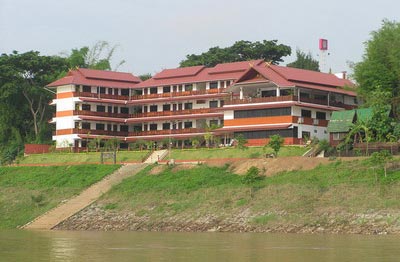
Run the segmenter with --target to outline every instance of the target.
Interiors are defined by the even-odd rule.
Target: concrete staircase
[[[123,166],[119,169],[83,191],[78,195],[70,199],[45,213],[20,228],[28,229],[49,230],[91,204],[99,198],[104,193],[111,189],[111,187],[119,183],[126,178],[134,175],[144,168],[147,164],[129,164]]]
[[[156,163],[156,162],[161,160],[167,156],[168,152],[168,150],[164,149],[166,150],[158,150],[153,152],[144,162],[144,163],[149,164]]]

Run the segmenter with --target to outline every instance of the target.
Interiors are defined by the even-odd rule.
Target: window
[[[104,130],[105,129],[105,125],[103,124],[96,123],[96,130]]]
[[[105,106],[99,105],[96,106],[96,111],[99,112],[105,112]]]
[[[234,117],[235,119],[240,118],[262,117],[271,116],[280,116],[291,115],[291,109],[290,107],[287,107],[283,108],[276,108],[264,109],[246,110],[234,111]]]
[[[113,113],[118,113],[118,108],[119,107],[115,106],[114,107]]]
[[[117,131],[118,129],[117,130],[117,125],[114,124],[113,126],[113,130],[111,131]]]
[[[210,101],[209,103],[209,107],[212,108],[217,108],[218,106],[218,101]]]
[[[186,84],[185,87],[185,91],[192,91],[193,89],[193,85],[191,84]]]
[[[301,112],[301,116],[303,117],[307,117],[311,118],[311,110],[306,110],[302,109]]]
[[[158,108],[158,106],[156,105],[150,105],[150,112],[157,112]]]
[[[310,94],[309,93],[305,93],[301,92],[300,95],[301,98],[310,98]]]
[[[196,104],[205,104],[206,102],[206,100],[198,100],[197,99]]]
[[[171,109],[171,105],[169,104],[164,104],[163,107],[163,111],[170,111]]]
[[[118,90],[120,89],[116,88],[114,90],[114,95],[118,95],[119,94]]]
[[[107,108],[107,112],[112,113],[112,106],[108,106]]]
[[[224,105],[224,100],[220,100],[220,107],[223,107]]]
[[[82,90],[84,91],[82,92],[86,92],[90,93],[91,91],[91,86],[88,86],[84,85]]]
[[[82,110],[86,111],[90,111],[91,110],[91,106],[88,104],[82,104]]]
[[[86,122],[82,122],[82,129],[85,129],[89,130],[91,125],[89,124],[91,123]]]
[[[225,81],[220,81],[220,86],[221,88],[225,88]]]
[[[128,125],[120,125],[120,131],[124,132],[128,132],[129,128]]]
[[[185,130],[187,128],[192,128],[192,122],[184,122],[184,126]]]
[[[129,114],[129,108],[127,107],[121,107],[120,109],[120,113],[125,114]]]
[[[261,97],[275,97],[277,93],[277,91],[275,90],[265,90],[261,92]]]
[[[293,94],[293,91],[289,89],[284,89],[282,90],[281,88],[280,92],[280,96],[288,96]]]
[[[184,103],[184,106],[185,110],[190,109],[194,108],[193,107],[193,104],[191,103]]]
[[[218,120],[210,120],[209,124],[211,128],[212,127],[218,126]]]
[[[210,89],[214,89],[218,88],[218,82],[210,82]]]
[[[129,96],[129,89],[121,89],[121,95],[125,96]]]
[[[111,124],[107,124],[107,130],[110,131],[111,131],[111,127],[112,125]]]
[[[324,112],[318,112],[317,110],[316,114],[316,118],[322,120],[326,120],[326,113]]]
[[[170,93],[171,91],[171,87],[169,86],[164,86],[163,89],[163,93]]]
[[[151,88],[150,89],[150,94],[157,94],[157,87],[153,87]]]
[[[327,101],[327,96],[325,95],[316,95],[318,94],[314,95],[314,99],[318,100],[322,100]]]
[[[169,130],[170,128],[170,123],[163,123],[162,125],[162,129],[165,130]]]
[[[157,124],[150,124],[149,126],[150,130],[157,130]]]
[[[106,88],[104,87],[97,87],[97,92],[101,94],[105,94],[106,92]]]

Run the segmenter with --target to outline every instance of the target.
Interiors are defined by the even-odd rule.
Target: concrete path
[[[98,199],[101,195],[110,190],[112,186],[119,183],[126,178],[134,175],[144,168],[147,164],[129,164],[123,166],[119,169],[88,188],[79,194],[45,213],[35,219],[22,227],[25,229],[29,229],[50,230],[60,223],[83,209],[91,204]]]
[[[168,154],[168,150],[157,150],[159,151],[155,151],[143,162],[148,164],[155,163],[163,159]]]

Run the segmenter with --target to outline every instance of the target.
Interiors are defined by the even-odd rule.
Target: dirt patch
[[[164,171],[167,167],[166,165],[157,165],[155,166],[150,170],[148,174],[152,175],[156,175]]]
[[[244,175],[250,167],[254,166],[260,169],[261,173],[267,176],[270,176],[284,171],[303,170],[310,170],[316,167],[320,164],[325,164],[329,162],[329,160],[325,158],[317,158],[295,157],[287,157],[281,158],[277,158],[259,159],[252,159],[232,162],[231,169],[233,173]]]

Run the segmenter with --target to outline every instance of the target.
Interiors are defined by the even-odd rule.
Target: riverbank
[[[366,234],[400,234],[400,171],[390,171],[386,179],[381,170],[374,169],[367,160],[357,160],[352,162],[334,161],[327,164],[322,164],[311,170],[284,171],[274,175],[270,174],[267,167],[258,164],[261,172],[265,177],[249,185],[242,182],[243,176],[234,174],[235,164],[220,166],[194,165],[186,166],[178,165],[172,168],[164,166],[151,166],[133,177],[125,180],[92,205],[60,224],[56,229],[79,230],[116,230],[204,232],[208,231],[231,232],[273,232],[296,233],[343,233]],[[288,159],[282,158],[282,165],[289,163]]]
[[[97,182],[120,167],[119,165],[79,165],[73,166],[63,165],[65,166],[31,167],[0,167],[0,229],[6,229],[15,228],[23,225],[75,195],[79,194],[82,190]]]

